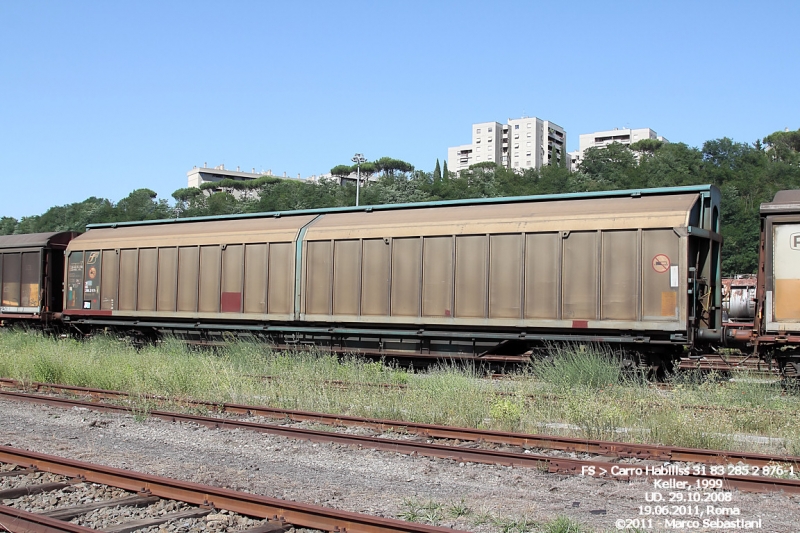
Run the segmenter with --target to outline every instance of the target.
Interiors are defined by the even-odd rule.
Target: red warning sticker
[[[670,266],[670,260],[667,255],[663,254],[657,254],[652,261],[652,268],[658,273],[663,273],[669,270]]]

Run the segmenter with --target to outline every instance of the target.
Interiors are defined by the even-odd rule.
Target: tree
[[[366,162],[361,164],[360,168],[360,172],[363,177],[369,177],[375,174],[379,170],[377,164],[374,162]],[[357,172],[357,167],[355,164],[352,168],[353,172]],[[413,165],[410,169],[413,170]]]
[[[554,144],[551,148],[549,156],[548,165],[551,166],[559,166],[558,153],[556,148]]]
[[[44,214],[28,217],[24,217],[17,224],[14,233],[57,232],[64,231],[84,231],[87,224],[114,221],[115,217],[113,204],[109,200],[91,197],[83,201],[49,208]]]
[[[733,170],[743,162],[746,154],[752,148],[744,143],[737,143],[726,137],[725,138],[707,141],[703,145],[702,149],[704,162],[705,161],[716,167],[727,170]]]
[[[358,165],[337,165],[331,169],[331,174],[336,177],[343,178],[348,178],[350,175],[359,171]],[[368,177],[374,174],[378,169],[375,163],[371,162],[365,162],[360,164],[360,172],[363,177]]]
[[[663,145],[648,155],[641,155],[635,172],[638,177],[635,181],[643,187],[656,187],[692,185],[707,183],[707,177],[703,170],[703,160],[701,152],[695,148],[691,148],[682,143],[670,143]]]
[[[37,215],[29,217],[21,217],[18,223],[16,228],[15,233],[22,234],[37,233],[45,230],[40,229],[39,223],[40,217]]]
[[[201,216],[206,215],[208,206],[206,201],[207,197],[206,191],[196,187],[189,187],[176,190],[172,193],[172,197],[176,200],[174,211],[177,218],[184,217]]]
[[[213,194],[207,198],[207,215],[223,215],[241,213],[242,209],[241,205],[237,200],[235,196],[227,192],[220,192]]]
[[[332,176],[341,177],[345,177],[349,176],[352,171],[352,167],[349,165],[344,165],[340,164],[332,168],[330,172]]]
[[[436,198],[430,194],[430,185],[433,181],[431,173],[416,171],[409,177],[405,175],[392,176],[384,175],[368,187],[363,189],[361,194],[365,204],[385,204],[417,202],[435,200]]]
[[[132,221],[149,220],[171,218],[172,212],[166,200],[156,200],[157,193],[149,189],[144,188],[135,190],[126,197],[118,202],[114,209],[115,213],[116,221]]]
[[[660,148],[664,145],[663,141],[656,139],[651,139],[642,139],[638,141],[631,144],[630,149],[643,155],[646,154],[652,155]]]
[[[437,157],[435,168],[433,172],[433,180],[441,180],[442,175],[440,165],[439,159]]]
[[[490,169],[492,170],[497,168],[501,165],[491,161],[486,161],[484,162],[474,163],[468,167],[469,170],[482,169]]]
[[[538,177],[534,194],[559,194],[573,191],[570,190],[570,180],[571,174],[569,170],[560,165],[551,162],[551,165],[543,166],[538,172]]]
[[[635,170],[637,165],[636,159],[632,151],[626,146],[619,143],[613,143],[603,148],[593,147],[586,150],[579,169],[586,174],[588,178],[596,182],[597,190],[635,188],[634,184],[638,182]]]
[[[194,187],[189,187],[176,190],[171,195],[176,201],[189,202],[195,199],[200,196],[205,196],[204,192],[200,188]]]
[[[414,166],[404,161],[387,157],[383,157],[373,162],[377,171],[381,172],[385,175],[394,176],[396,172],[413,172]],[[363,165],[362,166],[362,172],[363,170]]]
[[[443,167],[442,174],[443,178],[449,178],[449,173],[447,161],[445,160],[443,163]]]
[[[499,196],[522,196],[539,194],[538,185],[539,172],[531,168],[527,169],[520,173],[499,164],[495,170],[495,180]]]
[[[796,164],[800,163],[800,128],[796,131],[778,131],[771,134],[762,140],[766,146],[770,156],[774,159],[792,164]]]
[[[703,182],[716,184],[722,190],[721,221],[721,230],[724,241],[722,263],[722,275],[730,275],[756,272],[758,259],[759,209],[760,203],[770,200],[778,188],[783,188],[777,179],[768,177],[770,161],[764,151],[745,143],[737,143],[728,138],[723,138],[704,142],[702,151],[703,163],[698,175]],[[776,162],[771,166],[776,167],[782,164]]]
[[[13,234],[16,229],[18,222],[16,218],[10,217],[2,217],[0,220],[0,235],[9,235]]]

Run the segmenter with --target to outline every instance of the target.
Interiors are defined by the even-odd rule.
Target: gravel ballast
[[[644,498],[654,492],[653,483],[635,482],[630,483],[584,477],[552,475],[538,470],[474,464],[361,449],[334,444],[318,444],[240,430],[215,430],[193,425],[93,412],[83,409],[68,410],[0,399],[0,444],[99,464],[345,510],[395,518],[408,517],[420,504],[442,504],[438,511],[427,514],[440,519],[439,525],[474,531],[497,532],[525,519],[544,522],[564,515],[597,531],[615,531],[618,519],[652,518],[655,531],[674,530],[662,527],[664,516],[640,516],[638,506],[657,505]],[[755,494],[733,491],[731,503],[697,503],[703,511],[707,505],[740,509],[740,515],[713,517],[725,520],[761,520],[761,531],[794,533],[800,513],[800,496],[780,494]],[[465,505],[470,513],[456,518],[455,509]],[[661,489],[665,505],[669,505],[669,491]],[[685,519],[694,517],[671,515],[670,519]]]

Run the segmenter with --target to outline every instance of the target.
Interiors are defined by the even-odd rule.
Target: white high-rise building
[[[538,169],[549,163],[554,151],[558,164],[566,154],[566,133],[563,128],[552,122],[539,119],[535,117],[525,117],[518,119],[509,119],[507,124],[492,122],[472,124],[472,144],[448,148],[448,170],[456,172],[463,170],[476,163],[491,162],[519,171],[531,168]]]
[[[614,128],[616,129],[579,135],[579,150],[569,153],[573,170],[578,166],[583,159],[586,150],[590,148],[603,148],[613,143],[619,143],[625,145],[629,145],[644,139],[653,139],[668,143],[669,141],[662,136],[658,136],[656,132],[649,128],[632,129],[628,128]]]

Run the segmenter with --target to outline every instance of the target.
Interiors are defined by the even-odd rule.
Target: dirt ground
[[[564,515],[597,532],[612,531],[637,524],[631,520],[652,519],[650,531],[673,531],[687,528],[680,520],[699,520],[697,531],[748,531],[744,524],[709,523],[703,528],[703,520],[734,520],[761,521],[757,531],[781,533],[800,532],[800,496],[731,492],[731,502],[710,504],[715,508],[738,509],[739,515],[707,517],[686,516],[686,505],[668,501],[671,490],[654,488],[652,483],[636,482],[630,483],[576,476],[561,476],[530,469],[474,464],[348,447],[335,444],[318,444],[240,430],[219,430],[152,419],[141,421],[132,417],[57,408],[0,400],[0,444],[84,461],[335,508],[395,518],[429,519],[443,526],[488,533],[536,530],[532,522],[542,523]],[[667,506],[670,515],[640,515],[640,506]],[[648,501],[656,491],[664,497],[664,502]],[[699,511],[706,511],[707,502],[698,502]]]

